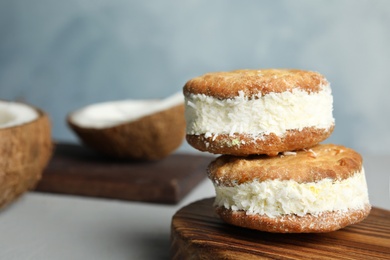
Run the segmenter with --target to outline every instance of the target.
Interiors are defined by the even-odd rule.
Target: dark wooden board
[[[206,177],[206,169],[212,158],[211,156],[198,156],[187,154],[173,154],[161,160],[155,161],[140,161],[116,160],[103,157],[80,145],[72,144],[57,144],[52,158],[45,170],[41,180],[34,191],[115,199],[123,200],[173,204],[177,203],[197,185],[202,180]]]
[[[241,259],[245,260],[252,259],[390,259],[390,212],[382,209],[373,208],[369,216],[363,221],[340,230],[328,233],[294,234],[276,234],[247,229],[226,224],[220,220],[214,211],[213,205],[214,197],[195,202],[179,210],[172,218],[171,235],[171,253],[172,259],[194,259]]]

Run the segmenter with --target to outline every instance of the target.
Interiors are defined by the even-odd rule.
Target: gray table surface
[[[83,197],[58,195],[30,192],[9,207],[0,212],[0,259],[15,260],[27,259],[34,260],[103,259],[169,259],[170,233],[170,225],[171,219],[175,212],[185,205],[200,199],[214,196],[214,189],[210,181],[206,179],[177,205],[164,205],[89,198]],[[390,155],[388,156],[364,156],[364,163],[371,202],[373,206],[390,210]]]

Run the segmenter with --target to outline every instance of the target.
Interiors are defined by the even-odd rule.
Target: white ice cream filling
[[[369,203],[367,187],[364,170],[362,167],[362,171],[355,174],[349,178],[340,181],[327,178],[317,182],[299,183],[293,180],[269,180],[261,182],[257,181],[250,182],[231,187],[215,185],[216,195],[215,206],[224,207],[233,211],[244,210],[247,215],[251,215],[258,214],[273,217],[289,214],[294,214],[300,216],[307,214],[317,215],[320,213],[330,211],[346,211],[350,209],[362,209]]]
[[[333,100],[330,85],[323,85],[321,91],[309,93],[305,91],[297,89],[280,93],[271,93],[264,95],[259,94],[251,97],[245,96],[243,91],[239,91],[239,95],[235,98],[222,100],[203,94],[190,94],[185,96],[185,103],[186,107],[185,114],[187,122],[187,134],[194,135],[198,135],[203,134],[207,137],[215,136],[221,134],[246,134],[261,138],[262,136],[273,133],[279,136],[283,136],[287,130],[301,130],[306,127],[315,127],[321,129],[328,129],[334,124],[333,111]]]

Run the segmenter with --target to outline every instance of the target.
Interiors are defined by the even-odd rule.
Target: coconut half
[[[111,157],[120,158],[151,160],[161,159],[167,156],[179,147],[183,141],[185,136],[184,98],[182,93],[177,93],[165,99],[159,100],[126,100],[107,102],[90,105],[73,112],[68,115],[67,120],[68,124],[74,131],[85,145],[101,153]]]
[[[13,201],[25,192],[35,187],[41,177],[42,173],[50,158],[52,151],[51,128],[49,120],[47,116],[42,110],[25,104],[5,101],[0,101],[0,202],[0,208]]]

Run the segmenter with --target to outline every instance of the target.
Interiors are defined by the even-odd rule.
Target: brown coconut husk
[[[155,160],[161,159],[169,155],[181,145],[184,140],[185,132],[184,103],[172,107],[140,118],[134,121],[110,127],[99,129],[82,127],[76,124],[72,120],[72,113],[67,116],[67,123],[74,131],[85,145],[101,153],[110,157],[126,159]]]
[[[47,164],[51,156],[52,152],[51,125],[48,116],[41,109],[30,107],[38,112],[38,118],[30,122],[15,126],[0,129],[0,207],[3,207],[15,200],[27,191],[33,189],[41,178],[43,170]]]

